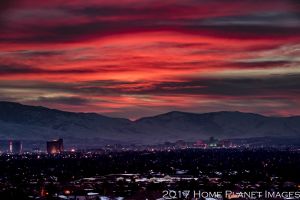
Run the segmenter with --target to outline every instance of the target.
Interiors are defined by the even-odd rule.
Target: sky
[[[300,115],[300,0],[294,0],[180,0],[74,0],[70,1],[54,0],[49,1],[29,0],[2,0],[0,6],[0,100],[18,102],[25,104],[42,106],[76,112],[95,112],[109,116],[133,119],[176,110],[190,112],[237,111],[258,113],[273,116],[283,116]]]

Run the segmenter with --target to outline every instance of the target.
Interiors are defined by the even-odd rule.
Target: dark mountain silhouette
[[[146,117],[135,121],[131,121],[127,119],[109,117],[93,113],[78,113],[68,112],[36,106],[31,106],[10,102],[0,102],[0,139],[45,140],[61,137],[65,139],[66,142],[74,144],[91,144],[130,143],[147,144],[162,143],[166,141],[175,141],[180,139],[194,141],[198,139],[206,139],[211,136],[219,138],[240,138],[263,137],[293,137],[300,138],[300,117],[269,117],[251,113],[233,112],[229,112],[225,111],[200,114],[175,111],[151,117]]]

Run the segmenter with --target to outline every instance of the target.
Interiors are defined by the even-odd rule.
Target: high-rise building
[[[55,140],[47,141],[47,153],[52,154],[57,154],[63,152],[64,148],[63,147],[63,139],[57,139],[59,140]]]
[[[208,141],[209,148],[210,147],[217,147],[217,144],[218,140],[213,137],[210,137]]]
[[[14,140],[10,140],[9,143],[9,151],[10,153],[14,153],[18,154],[16,153],[21,153],[22,151],[22,142],[20,141]]]

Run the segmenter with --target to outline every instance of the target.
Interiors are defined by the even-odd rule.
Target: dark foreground
[[[246,192],[269,191],[278,192],[277,199],[288,199],[279,195],[290,191],[293,196],[288,196],[297,200],[297,193],[300,189],[300,151],[296,150],[252,149],[187,149],[159,152],[146,151],[142,152],[113,152],[91,153],[69,153],[53,156],[44,154],[40,155],[1,155],[0,160],[0,199],[7,200],[32,199],[74,199],[78,200],[91,199],[119,199],[161,199],[165,198],[178,199],[191,199],[200,195],[199,191],[212,192],[223,192],[227,190],[238,192]],[[223,195],[217,199],[226,199],[227,196]]]

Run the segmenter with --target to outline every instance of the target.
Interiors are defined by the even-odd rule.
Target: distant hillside
[[[200,114],[180,112],[175,111],[156,116],[143,118],[136,121],[131,121],[127,119],[109,117],[93,113],[74,113],[34,106],[30,106],[9,102],[0,102],[0,139],[45,140],[59,137],[63,137],[67,143],[76,144],[82,143],[89,144],[130,143],[149,144],[158,143],[162,143],[166,141],[175,141],[179,139],[190,140],[205,139],[211,136],[219,138],[239,138],[262,137],[268,136],[277,137],[300,137],[300,117],[268,117],[252,113],[230,112],[216,112]]]

